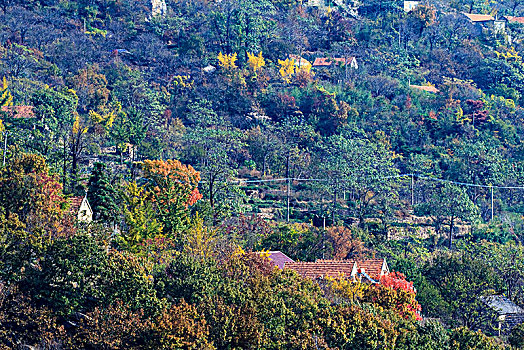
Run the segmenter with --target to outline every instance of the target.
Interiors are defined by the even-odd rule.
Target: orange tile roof
[[[410,87],[416,89],[432,93],[438,93],[440,90],[433,86],[428,86],[414,85],[410,85]]]
[[[383,267],[387,267],[387,263],[385,263],[385,259],[377,259],[355,260],[322,260],[320,259],[315,262],[328,263],[334,263],[334,264],[347,261],[350,262],[355,262],[359,272],[364,272],[374,279],[379,279],[381,275],[389,273],[389,271],[383,271]]]
[[[327,58],[323,57],[324,58],[315,58],[315,60],[313,64],[313,66],[327,66],[331,65],[332,62]]]
[[[314,279],[327,276],[336,277],[342,274],[346,277],[351,277],[358,272],[363,272],[373,279],[378,280],[383,275],[389,273],[385,259],[348,260],[324,260],[320,259],[314,262],[289,262],[285,264],[285,268],[294,270],[302,276]]]
[[[78,196],[80,197],[71,197],[70,200],[71,205],[70,207],[70,211],[73,213],[77,213],[79,210],[81,205],[84,198],[85,197]]]
[[[493,16],[489,15],[477,14],[463,13],[463,15],[467,17],[470,21],[475,22],[479,22],[494,21],[495,19]]]
[[[306,277],[313,279],[330,276],[331,277],[336,277],[342,274],[346,277],[352,277],[355,268],[355,262],[351,260],[341,260],[337,262],[289,262],[285,264],[285,269],[290,269],[295,271],[301,275],[301,276]]]
[[[0,109],[2,112],[6,112],[8,117],[11,118],[17,119],[28,118],[35,118],[34,110],[33,106],[2,106]]]
[[[522,24],[524,24],[524,17],[505,16],[506,19],[510,22],[516,22]]]
[[[333,61],[341,63],[341,64],[350,63],[354,60],[354,57],[350,57],[346,58],[336,57],[332,59],[325,57],[318,57],[320,58],[316,58],[313,64],[313,66],[330,66],[333,62]]]

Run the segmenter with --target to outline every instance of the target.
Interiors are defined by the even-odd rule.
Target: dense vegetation
[[[0,0],[0,125],[3,163],[0,169],[0,348],[87,349],[490,349],[524,346],[524,325],[499,336],[495,316],[479,297],[500,293],[524,307],[524,189],[523,111],[524,67],[521,56],[524,25],[507,21],[504,32],[486,27],[479,33],[461,12],[517,16],[524,14],[524,1],[426,1],[407,14],[399,1],[347,1],[343,7],[312,7],[295,0],[166,0],[166,7],[153,17],[151,2],[144,0]],[[294,259],[387,257],[391,270],[403,272],[415,288],[386,279],[376,286],[329,278],[319,285],[290,271],[274,269],[259,251],[281,250]],[[68,198],[86,194],[95,215],[92,224],[77,223]],[[309,63],[320,57],[357,58],[358,68],[344,63],[312,68]],[[411,85],[437,87],[438,93],[425,92]],[[269,221],[256,214],[271,212]]]

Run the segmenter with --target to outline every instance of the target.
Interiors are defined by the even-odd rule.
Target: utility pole
[[[411,174],[411,206],[414,207],[414,176],[415,175]]]
[[[491,193],[491,221],[493,221],[494,217],[494,200],[493,187],[494,186],[490,185]]]
[[[6,130],[3,134],[4,136],[4,143],[3,160],[3,166],[5,166],[6,159],[7,143],[7,134],[8,134]]]
[[[291,187],[290,178],[290,151],[288,150],[287,158],[286,163],[286,168],[287,188],[287,216],[286,221],[289,222],[290,220],[290,185]]]
[[[290,220],[290,192],[291,180],[288,176],[287,181],[288,181],[287,186],[287,217],[286,219],[288,223]]]

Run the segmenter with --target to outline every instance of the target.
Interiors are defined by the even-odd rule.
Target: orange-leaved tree
[[[407,281],[405,276],[401,273],[397,272],[390,272],[392,273],[380,277],[380,283],[376,284],[369,288],[364,292],[364,300],[380,306],[386,309],[392,310],[398,314],[403,318],[421,320],[420,312],[421,310],[421,306],[416,299],[416,292],[412,282]]]
[[[198,188],[198,184],[200,180],[200,174],[192,166],[183,164],[177,160],[146,160],[143,164],[144,178],[148,181],[146,187],[148,190],[159,219],[164,227],[164,233],[168,236],[172,237],[186,230],[190,223],[189,212],[189,208],[202,198]]]
[[[0,170],[0,216],[13,221],[21,220],[25,227],[26,237],[21,238],[23,242],[28,242],[38,247],[42,247],[48,244],[53,238],[71,234],[73,229],[72,216],[68,215],[67,200],[62,192],[62,185],[56,176],[50,173],[43,157],[32,154],[20,154],[11,159],[7,165]]]

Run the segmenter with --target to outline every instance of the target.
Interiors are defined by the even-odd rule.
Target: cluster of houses
[[[341,277],[357,282],[379,284],[382,276],[387,276],[391,273],[385,258],[373,259],[355,259],[333,260],[318,259],[314,262],[303,262],[295,261],[280,251],[269,251],[265,255],[274,266],[282,269],[287,269],[295,271],[304,278],[309,278],[320,283],[327,277]],[[493,329],[498,330],[499,334],[503,333],[507,333],[514,327],[524,322],[524,310],[509,299],[503,295],[492,295],[480,298],[486,307],[494,311],[497,316],[492,325]]]
[[[508,23],[524,24],[524,17],[506,16],[499,17],[488,14],[462,13],[460,14],[468,23],[472,25],[471,35],[480,35],[490,30],[498,34],[504,34]],[[403,3],[403,10],[406,12],[410,12],[416,9],[421,3],[421,1],[411,1],[405,0]]]

